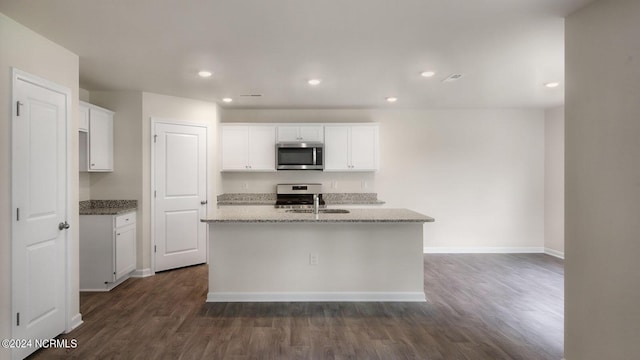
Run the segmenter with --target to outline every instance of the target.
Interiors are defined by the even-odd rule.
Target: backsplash
[[[274,205],[276,201],[276,193],[227,193],[217,196],[217,205]],[[377,193],[323,193],[323,199],[327,205],[341,204],[362,205],[378,205],[386,203],[377,199]]]
[[[137,208],[137,200],[85,200],[79,202],[79,208],[81,211],[90,209],[95,208],[121,208],[125,207],[130,208]]]
[[[323,193],[343,193],[372,192],[376,191],[376,173],[371,172],[355,173],[326,172],[318,171],[279,171],[261,173],[257,172],[245,173],[233,173],[229,172],[221,173],[221,184],[220,193],[271,193],[275,192],[276,185],[282,183],[321,183],[323,187]]]

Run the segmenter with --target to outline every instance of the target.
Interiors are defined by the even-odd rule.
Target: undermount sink
[[[350,211],[345,209],[319,209],[319,213],[332,214],[346,214],[350,213]],[[313,213],[313,209],[290,209],[285,211],[295,213]]]

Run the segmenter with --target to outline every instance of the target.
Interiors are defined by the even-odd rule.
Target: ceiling
[[[144,91],[217,102],[228,108],[390,108],[553,107],[564,103],[564,17],[592,0],[218,0],[1,0],[1,12],[80,56],[80,86],[88,90],[125,90]],[[200,78],[196,73],[204,68],[215,73],[209,79]],[[463,74],[462,78],[453,82],[442,82],[449,74]],[[544,83],[558,80],[562,85],[553,89],[545,88]],[[323,79],[317,87],[306,84],[311,77]],[[427,69],[437,74],[429,79],[419,75]],[[387,103],[386,97],[398,97],[397,103]],[[233,103],[222,103],[224,97],[232,97]]]

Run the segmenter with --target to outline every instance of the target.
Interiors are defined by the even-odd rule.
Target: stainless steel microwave
[[[276,146],[276,158],[277,170],[324,170],[324,144],[315,142],[313,143],[297,143],[278,143]]]

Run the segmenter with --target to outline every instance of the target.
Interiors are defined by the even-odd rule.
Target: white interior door
[[[67,216],[67,98],[70,94],[53,90],[39,81],[15,72],[13,90],[14,94],[12,124],[12,206],[13,210],[12,233],[12,338],[17,339],[51,339],[64,331],[66,323],[66,250],[67,232],[65,227]],[[14,349],[12,357],[21,359],[38,349],[32,348]]]
[[[206,224],[200,221],[206,214],[207,188],[206,184],[207,178],[207,127],[155,122],[154,127],[154,175],[155,193],[154,218],[155,271],[160,271],[207,262]]]

